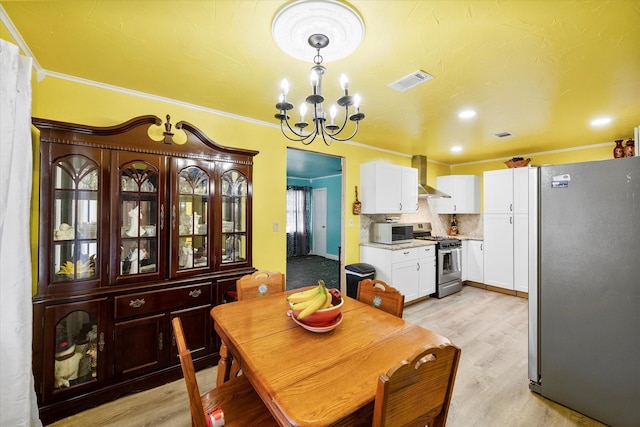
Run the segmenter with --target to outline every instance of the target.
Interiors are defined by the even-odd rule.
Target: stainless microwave
[[[389,244],[393,244],[410,242],[413,238],[413,224],[393,223],[372,223],[370,231],[370,240],[375,243]]]

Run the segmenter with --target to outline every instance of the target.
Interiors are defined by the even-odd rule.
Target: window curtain
[[[311,223],[311,187],[287,186],[287,257],[300,256],[307,255],[310,251]]]
[[[30,214],[33,162],[31,131],[31,80],[32,58],[20,57],[18,47],[0,38],[0,271],[2,276],[0,286],[0,426],[43,426],[39,419],[32,370],[32,273],[30,242]]]

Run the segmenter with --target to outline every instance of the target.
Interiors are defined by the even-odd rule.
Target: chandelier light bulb
[[[337,109],[335,105],[331,105],[330,110],[331,125],[335,125],[334,120],[337,114]]]
[[[301,118],[301,122],[304,122],[305,116],[307,111],[307,107],[305,103],[302,103],[299,108],[299,110]]]
[[[314,88],[317,86],[318,82],[318,75],[316,71],[312,69],[310,77],[311,84]]]
[[[344,90],[346,94],[346,92],[348,89],[348,80],[347,76],[343,73],[340,78],[340,85],[343,91]]]
[[[282,80],[281,85],[282,92],[283,98],[282,100],[284,100],[284,96],[285,98],[288,93],[289,89],[289,84],[286,78]]]
[[[354,97],[354,105],[357,111],[358,109],[359,111],[360,102],[361,104],[361,99],[359,95],[357,93]]]

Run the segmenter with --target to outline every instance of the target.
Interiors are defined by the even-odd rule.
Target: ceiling
[[[353,0],[349,3],[360,12],[366,27],[363,43],[347,58],[323,64],[327,67],[323,91],[328,101],[340,97],[338,80],[341,72],[349,76],[351,92],[362,96],[361,110],[366,116],[354,141],[402,153],[427,155],[429,159],[451,164],[512,157],[601,143],[632,137],[634,127],[640,125],[640,1],[382,1]],[[286,76],[291,86],[288,99],[297,104],[310,93],[309,72],[315,51],[310,48],[308,62],[293,59],[280,50],[271,38],[272,19],[285,0],[248,1],[0,1],[5,14],[35,59],[40,75],[65,75],[147,93],[246,117],[273,125],[280,82]],[[434,76],[432,80],[402,93],[387,85],[420,69]],[[611,124],[596,129],[589,124],[593,118],[610,116]],[[459,110],[473,108],[478,116],[465,120],[457,118]],[[493,134],[510,131],[514,136],[500,139]],[[452,146],[461,146],[462,152],[451,153]],[[282,136],[283,145],[296,146]]]
[[[337,156],[328,155],[290,148],[287,151],[287,177],[294,178],[313,179],[323,177],[331,177],[342,174],[342,158]]]

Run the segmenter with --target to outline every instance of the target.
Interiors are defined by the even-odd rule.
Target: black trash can
[[[358,263],[356,264],[352,264],[345,266],[346,273],[347,291],[347,296],[354,298],[358,297],[357,296],[357,287],[359,282],[366,279],[375,279],[375,269],[372,265],[364,263]]]

